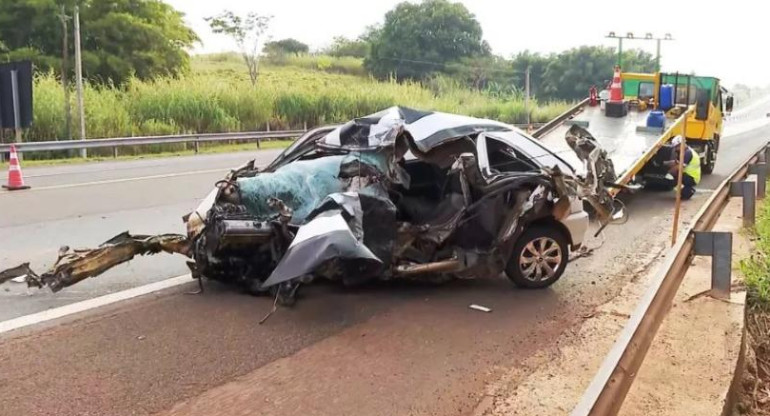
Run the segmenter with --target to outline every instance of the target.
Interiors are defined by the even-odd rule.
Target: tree
[[[259,61],[263,46],[264,35],[268,28],[272,16],[265,16],[259,15],[253,12],[249,13],[244,17],[238,16],[230,11],[224,11],[219,16],[205,18],[214,33],[227,35],[234,39],[241,53],[248,70],[252,84],[256,85],[259,67]]]
[[[176,75],[189,68],[189,56],[186,50],[198,41],[197,35],[184,23],[183,14],[159,0],[101,0],[97,1],[77,1],[81,10],[81,32],[83,55],[83,68],[85,76],[93,80],[108,82],[121,83],[133,75],[143,79],[167,75]],[[76,0],[0,0],[0,36],[8,50],[0,53],[0,60],[32,59],[38,69],[60,71],[61,65],[63,36],[60,19],[62,7],[71,13]]]
[[[354,39],[350,39],[340,36],[334,38],[332,45],[324,51],[327,54],[336,57],[342,57],[349,56],[347,57],[365,58],[369,50],[369,42],[362,38]]]
[[[530,73],[530,94],[534,96],[539,96],[545,70],[550,61],[554,58],[525,50],[519,53],[512,59],[511,64],[513,74],[513,83],[523,92],[526,88],[526,72],[529,67]]]
[[[494,95],[509,95],[515,93],[515,75],[514,71],[511,67],[510,62],[501,57],[494,55],[489,55],[470,58],[463,58],[457,62],[447,64],[445,71],[450,74],[464,85],[473,89],[480,90],[494,91]]]
[[[617,61],[617,53],[613,48],[592,46],[577,47],[549,57],[547,66],[542,74],[542,81],[538,86],[541,98],[576,100],[586,97],[591,86],[596,84],[600,89],[607,82],[612,79],[614,66]],[[636,50],[624,51],[623,60],[623,71],[630,72],[655,72],[655,59],[651,54]]]
[[[309,52],[309,46],[306,44],[292,38],[288,38],[277,41],[267,42],[265,45],[265,51],[271,55],[283,55],[292,54],[297,55]]]
[[[452,3],[446,0],[427,0],[418,4],[406,2],[401,3],[386,14],[383,26],[370,32],[371,49],[364,63],[366,68],[377,77],[383,78],[394,75],[399,79],[425,79],[433,73],[445,70],[448,63],[457,62],[462,59],[488,55],[490,51],[489,45],[482,39],[482,28],[474,16],[462,3]]]

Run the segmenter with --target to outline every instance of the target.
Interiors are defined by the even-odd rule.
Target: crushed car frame
[[[259,169],[253,160],[229,173],[190,215],[185,216],[187,235],[132,236],[125,232],[92,250],[61,249],[53,269],[39,276],[25,264],[0,273],[0,283],[24,275],[29,286],[59,290],[133,258],[135,254],[179,253],[191,258],[188,264],[195,279],[208,278],[239,286],[252,293],[273,293],[280,304],[292,304],[299,287],[321,277],[353,285],[376,279],[443,279],[506,275],[517,285],[529,288],[545,288],[559,279],[566,269],[570,251],[581,246],[590,222],[582,201],[591,203],[603,224],[619,215],[604,185],[614,183],[614,169],[604,153],[586,130],[574,126],[567,134],[566,140],[584,164],[579,171],[521,131],[505,123],[457,115],[395,107],[336,126],[317,128],[303,135],[264,169]]]

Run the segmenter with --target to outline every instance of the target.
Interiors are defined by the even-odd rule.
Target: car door
[[[510,141],[504,140],[495,135],[489,135],[482,133],[477,136],[477,153],[479,161],[479,168],[483,176],[488,180],[500,175],[515,172],[539,172],[541,169],[541,165],[520,149],[511,145]]]

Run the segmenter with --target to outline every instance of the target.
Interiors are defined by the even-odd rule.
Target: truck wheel
[[[705,149],[705,157],[701,164],[702,172],[705,174],[712,174],[715,167],[717,152],[712,144],[706,144]]]
[[[517,286],[525,288],[545,288],[557,281],[563,273],[567,265],[569,255],[567,238],[560,230],[551,226],[532,226],[523,233],[516,243],[505,270],[507,276]]]

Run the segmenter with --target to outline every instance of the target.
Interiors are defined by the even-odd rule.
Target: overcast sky
[[[581,45],[599,45],[616,46],[618,42],[603,38],[610,31],[621,33],[632,32],[638,37],[649,31],[658,37],[670,32],[676,40],[662,43],[662,65],[664,71],[679,71],[719,77],[729,86],[735,83],[763,86],[770,84],[768,61],[770,34],[770,8],[761,0],[701,1],[614,1],[598,0],[568,1],[546,0],[531,1],[461,0],[480,22],[486,39],[496,54],[507,56],[526,49],[542,52],[555,52]],[[235,45],[224,36],[212,34],[203,18],[214,15],[225,9],[244,14],[251,11],[273,16],[270,33],[273,39],[292,37],[308,44],[314,49],[328,45],[334,36],[357,37],[368,25],[382,23],[386,12],[398,4],[399,0],[282,0],[274,1],[236,0],[197,1],[191,0],[166,0],[185,14],[188,21],[204,42],[194,50],[203,53],[236,50]],[[655,53],[655,42],[624,41],[624,48],[637,47]]]

